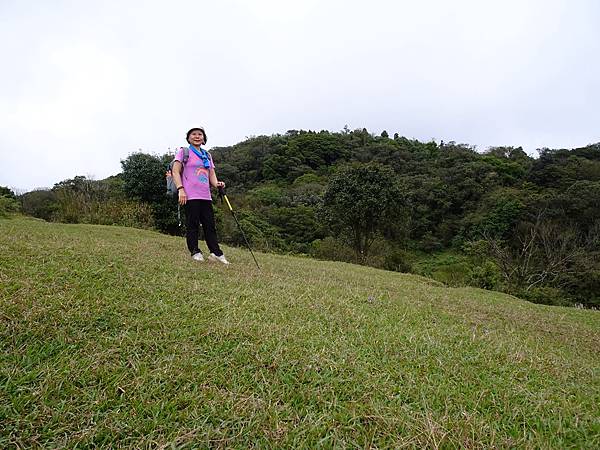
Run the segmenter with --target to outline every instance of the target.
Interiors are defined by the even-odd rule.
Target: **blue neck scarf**
[[[203,161],[204,168],[209,169],[210,167],[210,160],[208,154],[204,149],[200,148],[199,147],[199,151],[192,145],[190,145],[189,148],[195,154]]]

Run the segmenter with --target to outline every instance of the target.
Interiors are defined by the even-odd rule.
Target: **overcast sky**
[[[252,135],[283,133],[290,129],[339,131],[346,125],[379,134],[383,130],[423,141],[455,141],[477,146],[478,150],[500,145],[520,146],[534,156],[538,147],[572,148],[600,141],[600,2],[596,0],[396,0],[334,0],[164,1],[108,0],[38,1],[0,0],[0,165],[0,185],[25,190],[47,186],[79,174],[99,179],[121,172],[120,161],[137,150],[161,154],[185,143],[186,129],[200,124],[207,128],[208,147],[232,145]]]

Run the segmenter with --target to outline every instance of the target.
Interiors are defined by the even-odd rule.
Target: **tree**
[[[347,237],[359,260],[365,258],[378,232],[383,232],[394,225],[394,220],[398,215],[402,202],[395,175],[391,168],[374,163],[346,167],[333,176],[325,192],[323,204],[323,216],[333,232]]]
[[[17,202],[15,193],[7,187],[0,186],[0,217],[6,217],[8,213],[15,212],[19,210],[19,203]]]
[[[268,213],[269,222],[277,227],[279,234],[292,251],[307,253],[310,248],[310,244],[317,239],[325,237],[323,228],[315,216],[315,212],[314,208],[303,206],[295,207],[283,207],[271,209]]]
[[[9,188],[8,187],[0,186],[0,196],[4,196],[12,199],[16,199],[16,196],[14,192]]]
[[[517,228],[513,239],[505,241],[485,236],[490,254],[498,266],[507,284],[516,294],[520,290],[529,291],[534,288],[545,285],[560,289],[565,287],[568,278],[576,273],[576,263],[589,254],[581,243],[580,237],[575,230],[563,228],[560,224],[555,223],[546,219],[543,210],[537,214],[532,222],[521,222]]]
[[[540,157],[533,164],[528,179],[533,182],[541,186],[548,188],[559,188],[566,189],[575,182],[584,180],[595,181],[600,181],[600,149],[597,145],[571,151],[564,149],[559,150],[543,149],[539,150]]]
[[[577,181],[563,192],[559,194],[559,201],[562,202],[564,214],[571,219],[575,219],[578,227],[583,233],[588,233],[598,223],[600,223],[600,182],[582,181]]]
[[[156,156],[143,153],[133,153],[124,160],[121,161],[123,171],[124,189],[128,196],[147,202],[151,203],[163,200],[165,196],[166,189],[165,184],[165,172],[168,163],[162,159]]]
[[[478,203],[476,210],[465,215],[462,220],[463,234],[468,237],[479,237],[484,235],[488,238],[499,239],[508,239],[512,234],[516,225],[526,208],[526,204],[525,199],[528,194],[527,191],[511,188],[500,187],[490,191],[483,196]]]
[[[23,213],[49,221],[53,219],[53,215],[57,208],[57,201],[56,194],[50,190],[36,190],[26,193],[21,196],[22,208]]]
[[[122,173],[124,191],[129,197],[149,204],[152,209],[154,224],[159,230],[173,234],[178,234],[177,217],[177,202],[166,195],[165,178],[165,172],[172,155],[165,154],[161,157],[140,153],[130,154],[127,159],[120,161],[123,169]]]
[[[7,217],[11,213],[17,212],[19,209],[19,204],[14,196],[13,197],[0,193],[0,217]]]

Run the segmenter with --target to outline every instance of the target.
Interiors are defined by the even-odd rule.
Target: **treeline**
[[[507,292],[538,303],[600,307],[600,144],[569,150],[540,149],[538,158],[531,158],[519,147],[496,147],[479,154],[472,146],[454,143],[420,142],[384,132],[376,137],[364,129],[351,131],[347,127],[341,132],[289,131],[283,135],[253,137],[231,147],[214,148],[212,152],[219,178],[225,181],[240,222],[253,246],[266,251],[306,254],[317,258],[339,260],[430,276],[451,286],[470,285]],[[48,220],[126,225],[157,229],[172,234],[183,233],[177,222],[177,203],[165,195],[164,171],[172,155],[151,155],[136,152],[122,162],[123,173],[99,182],[79,177],[59,183],[50,190],[29,192],[19,199],[23,212]],[[217,203],[217,222],[223,242],[241,246],[242,238],[227,211]]]

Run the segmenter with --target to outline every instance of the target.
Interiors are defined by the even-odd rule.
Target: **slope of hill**
[[[0,388],[0,447],[62,446],[165,447],[460,447],[509,447],[600,448],[600,312],[535,305],[507,295],[474,289],[451,289],[424,278],[345,264],[266,254],[257,255],[263,270],[256,269],[250,255],[244,249],[226,248],[231,267],[195,263],[187,256],[183,239],[140,230],[105,226],[53,224],[31,219],[0,219]]]

